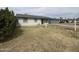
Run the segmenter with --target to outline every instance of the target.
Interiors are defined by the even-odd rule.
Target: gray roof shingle
[[[22,14],[16,14],[16,17],[19,18],[30,18],[41,19],[51,19],[53,18],[42,16],[38,16],[34,15]]]

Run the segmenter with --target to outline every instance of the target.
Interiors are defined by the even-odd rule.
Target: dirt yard
[[[21,52],[25,52],[23,51],[28,52],[55,52],[56,51],[57,52],[62,51],[60,52],[67,51],[79,51],[79,31],[77,28],[77,34],[74,34],[76,33],[72,30],[74,29],[61,27],[60,26],[56,26],[52,25],[53,26],[48,26],[48,28],[45,28],[41,26],[35,27],[27,27],[17,28],[13,36],[9,38],[7,38],[8,40],[4,42],[0,42],[0,51],[7,51],[11,52],[9,51],[16,52],[16,51],[19,52],[20,51]]]

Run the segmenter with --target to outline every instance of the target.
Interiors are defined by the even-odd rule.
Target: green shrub
[[[14,16],[14,12],[13,11],[9,11],[9,9],[7,8],[3,9],[1,9],[0,12],[0,39],[2,40],[8,36],[12,35],[15,29],[16,25],[16,17]]]

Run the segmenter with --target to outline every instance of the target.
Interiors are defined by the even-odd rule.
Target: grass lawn
[[[53,26],[48,26],[48,28],[45,28],[41,26],[35,27],[27,27],[17,28],[13,36],[9,38],[6,39],[12,39],[5,42],[1,42],[0,45],[0,51],[26,51],[27,52],[28,51],[33,52],[31,51],[39,52],[46,51],[46,52],[61,51],[79,51],[79,31],[77,28],[77,33],[76,35],[74,31],[73,30],[73,29],[68,28],[64,28],[59,26],[51,25]]]

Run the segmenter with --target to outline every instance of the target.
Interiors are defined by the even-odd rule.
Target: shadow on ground
[[[3,43],[14,39],[22,35],[23,33],[23,29],[22,31],[21,27],[17,27],[12,35],[5,38],[6,39],[0,40],[0,43]]]

